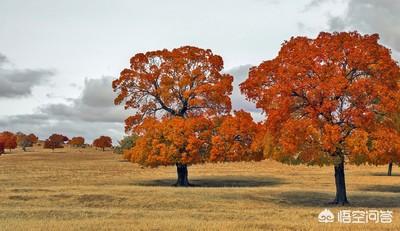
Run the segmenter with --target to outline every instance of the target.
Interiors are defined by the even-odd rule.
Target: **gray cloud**
[[[1,53],[0,54],[0,67],[5,63],[9,62],[8,61],[7,57]]]
[[[40,138],[44,139],[53,133],[61,133],[70,136],[82,135],[90,142],[95,138],[101,135],[110,135],[115,142],[120,139],[124,134],[124,120],[128,117],[130,112],[125,110],[122,106],[114,106],[113,101],[116,95],[112,90],[111,85],[112,77],[103,77],[99,79],[87,79],[84,86],[80,97],[74,99],[69,103],[48,104],[40,106],[36,113],[20,115],[8,116],[0,119],[0,130],[22,131],[28,133],[32,132],[37,133]]]
[[[32,88],[39,85],[44,84],[49,77],[54,75],[54,72],[50,70],[40,69],[35,70],[31,69],[7,69],[3,67],[5,63],[8,63],[8,60],[6,56],[0,53],[0,98],[12,98],[19,97],[28,96],[32,94]]]
[[[347,10],[344,15],[332,16],[329,21],[330,30],[357,30],[364,33],[379,33],[383,43],[389,46],[399,53],[400,51],[400,20],[399,16],[400,8],[400,1],[396,0],[382,0],[378,1],[374,0],[349,0],[348,3]]]
[[[115,106],[113,102],[116,95],[113,91],[111,85],[113,78],[111,77],[103,77],[99,79],[86,79],[81,95],[77,99],[71,100],[71,103],[67,104],[63,103],[40,106],[39,111],[43,114],[49,115],[52,119],[66,120],[81,121],[104,122],[123,122],[129,114],[130,111],[124,110],[122,106]]]
[[[85,82],[85,88],[83,89],[82,98],[82,103],[89,106],[96,107],[113,107],[114,105],[114,99],[117,95],[113,92],[111,87],[112,77],[104,77],[100,79],[86,79]]]

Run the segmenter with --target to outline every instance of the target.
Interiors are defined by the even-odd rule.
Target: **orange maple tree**
[[[52,134],[49,138],[45,140],[44,144],[44,148],[48,149],[52,149],[54,152],[54,149],[59,148],[63,148],[64,143],[69,140],[68,137],[65,136],[60,134]]]
[[[400,77],[399,65],[391,58],[390,50],[378,43],[379,38],[378,34],[368,35],[361,35],[356,32],[327,33],[321,32],[315,40],[305,37],[294,37],[284,43],[277,57],[262,63],[258,66],[251,68],[248,79],[241,84],[241,91],[260,108],[267,114],[266,124],[269,140],[265,143],[273,145],[267,153],[269,157],[283,162],[290,163],[324,164],[333,163],[335,172],[336,196],[332,204],[344,204],[348,203],[346,192],[344,166],[345,159],[352,163],[375,162],[382,158],[386,160],[388,153],[394,153],[394,148],[387,141],[392,140],[399,140],[399,133],[393,129],[393,121],[389,116],[397,110],[400,94],[398,81]]]
[[[69,144],[75,147],[82,147],[84,145],[85,141],[85,139],[83,137],[79,136],[78,137],[74,137],[70,140],[69,140],[68,144]]]
[[[9,149],[10,153],[11,151],[11,150],[16,148],[17,146],[17,137],[14,133],[7,131],[3,131],[5,132],[0,133],[0,141],[3,145],[3,149]],[[3,151],[4,153],[4,150]]]
[[[100,137],[94,140],[93,142],[93,146],[97,148],[101,148],[104,152],[106,147],[107,148],[112,147],[112,141],[111,137],[107,136],[100,136]]]
[[[204,118],[229,113],[231,109],[230,95],[232,91],[233,76],[222,73],[223,61],[221,57],[212,53],[212,51],[190,46],[185,46],[171,50],[167,49],[136,54],[130,61],[130,68],[123,70],[119,78],[112,83],[113,88],[118,94],[114,104],[124,103],[126,109],[131,108],[135,109],[136,114],[126,119],[126,131],[141,133],[143,138],[139,138],[132,152],[128,151],[128,156],[132,161],[151,166],[162,164],[176,164],[178,177],[177,186],[188,186],[187,173],[187,164],[195,163],[201,160],[201,151],[194,150],[195,146],[202,146],[203,138],[197,137],[199,133],[203,133],[204,127]],[[137,146],[150,147],[139,154]],[[165,146],[164,138],[173,144]],[[184,126],[189,131],[184,131],[180,126]],[[162,153],[170,152],[166,157]],[[168,134],[169,138],[165,138],[164,133]],[[168,127],[168,131],[162,128],[164,126]],[[143,128],[151,128],[144,132]],[[161,143],[156,145],[150,142]],[[160,126],[160,121],[165,124]]]

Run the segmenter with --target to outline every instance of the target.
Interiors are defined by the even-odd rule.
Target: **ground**
[[[387,166],[346,166],[348,194],[351,205],[343,208],[325,204],[334,198],[334,184],[333,167],[288,166],[272,161],[241,163],[202,164],[188,167],[190,180],[198,187],[186,188],[172,187],[176,176],[175,168],[171,166],[152,169],[142,168],[138,165],[123,161],[120,155],[88,149],[64,148],[52,152],[48,150],[31,150],[25,153],[18,151],[0,156],[0,230],[166,230],[400,230],[400,168],[394,166],[394,177],[385,176]],[[392,224],[341,224],[337,222],[326,224],[318,222],[318,214],[327,207],[335,214],[341,209],[360,210],[380,209],[392,210],[394,215]]]

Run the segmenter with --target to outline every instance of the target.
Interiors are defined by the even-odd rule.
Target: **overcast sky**
[[[380,33],[381,43],[392,49],[393,55],[398,61],[400,56],[400,1],[396,0],[285,0],[235,0],[172,1],[96,0],[89,1],[79,0],[0,0],[0,130],[21,131],[26,133],[35,132],[42,140],[55,132],[64,134],[70,137],[80,135],[86,136],[88,142],[100,135],[111,135],[114,140],[120,139],[124,134],[123,121],[130,113],[112,104],[114,96],[111,87],[111,80],[117,77],[122,69],[129,66],[129,58],[139,52],[190,45],[211,49],[214,53],[222,56],[225,63],[225,71],[235,75],[233,103],[235,109],[242,108],[251,112],[257,121],[264,118],[255,108],[253,104],[246,102],[236,86],[246,78],[248,68],[276,56],[282,42],[293,36],[303,35],[315,38],[320,31],[342,31],[357,30],[363,33]]]

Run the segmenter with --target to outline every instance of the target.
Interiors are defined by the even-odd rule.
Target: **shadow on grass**
[[[328,205],[333,200],[335,195],[334,192],[330,193],[326,193],[305,191],[295,191],[293,192],[286,192],[279,194],[276,198],[279,204],[285,204],[293,206],[314,207],[336,207],[336,205]],[[366,193],[357,193],[347,192],[350,205],[343,207],[355,207],[376,208],[380,209],[387,208],[400,208],[400,196],[372,194]]]
[[[189,178],[190,183],[193,184],[193,187],[214,187],[218,188],[219,187],[255,187],[276,186],[284,183],[282,179],[270,177],[256,177],[230,176],[215,176],[217,177],[193,178]],[[141,181],[134,182],[133,185],[144,186],[154,186],[169,187],[173,187],[173,185],[176,181],[176,179],[168,178],[160,179]]]
[[[400,175],[399,173],[392,173],[392,176],[388,176],[386,172],[376,172],[369,174],[372,176],[376,176],[391,177],[399,177]]]
[[[383,192],[396,193],[400,193],[400,186],[398,185],[372,185],[374,186],[370,186],[362,188],[363,191]],[[400,195],[399,198],[400,200]]]

